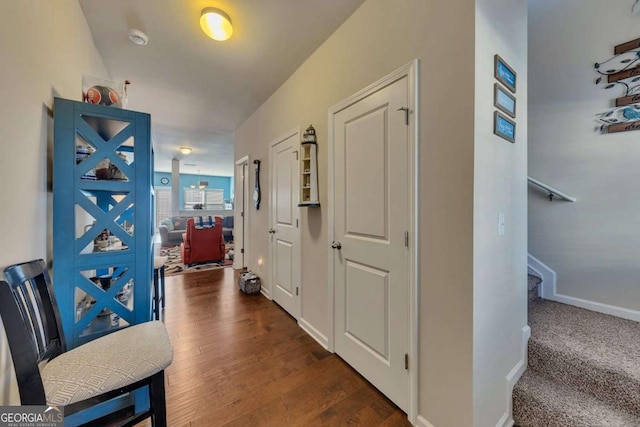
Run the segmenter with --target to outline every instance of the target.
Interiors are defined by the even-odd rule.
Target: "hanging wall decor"
[[[616,98],[615,103],[616,107],[596,115],[602,133],[615,133],[636,130],[640,130],[640,38],[615,46],[614,56],[605,61],[597,63],[593,66],[599,75],[595,81],[595,85],[603,85],[606,90],[616,89],[620,91],[620,96]]]
[[[318,192],[317,147],[316,132],[311,124],[303,135],[303,140],[301,143],[301,157],[302,165],[301,170],[300,201],[298,206],[303,207],[320,207]]]
[[[260,168],[260,160],[255,159],[253,163],[254,163],[255,171],[255,182],[253,198],[255,207],[256,207],[256,210],[259,210],[261,199],[261,193],[259,176]]]

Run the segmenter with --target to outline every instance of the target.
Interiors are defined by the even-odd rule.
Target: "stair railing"
[[[554,197],[558,197],[559,199],[564,200],[571,202],[576,202],[577,200],[576,198],[568,195],[558,190],[551,186],[531,177],[528,177],[528,182],[544,190],[550,194],[548,196],[550,201],[553,201]]]

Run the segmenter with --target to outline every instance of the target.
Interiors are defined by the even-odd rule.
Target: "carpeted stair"
[[[640,324],[630,321],[564,304],[534,298],[529,303],[529,322],[532,332],[528,350],[528,368],[514,388],[513,397],[513,416],[516,426],[525,427],[579,426],[584,427],[640,427]]]

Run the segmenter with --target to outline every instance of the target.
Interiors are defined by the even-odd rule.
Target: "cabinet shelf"
[[[317,158],[317,146],[316,142],[306,141],[301,142],[301,161],[302,161],[300,177],[300,198],[298,206],[303,207],[319,207],[318,194]]]
[[[150,136],[150,116],[144,113],[56,98],[54,108],[53,207],[53,279],[65,336],[70,349],[117,329],[151,320],[151,282],[153,267],[152,192],[140,189],[152,189],[153,177],[153,154]],[[98,285],[87,283],[88,277],[114,277],[111,291],[102,290]],[[114,179],[97,179],[93,175],[97,164],[101,171],[107,164],[110,174],[116,172]],[[124,290],[125,284],[130,288],[126,300],[114,301],[114,297]],[[113,309],[120,315],[121,319],[113,319],[107,314]],[[98,245],[107,238],[114,243],[110,246]],[[91,303],[79,314],[79,304]]]

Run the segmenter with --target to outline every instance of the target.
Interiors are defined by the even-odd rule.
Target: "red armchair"
[[[222,230],[222,218],[215,217],[215,226],[208,228],[203,228],[197,229],[193,218],[188,218],[186,233],[183,234],[183,242],[181,245],[181,255],[183,263],[185,267],[200,262],[223,261],[225,257],[225,245]]]

